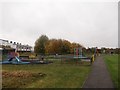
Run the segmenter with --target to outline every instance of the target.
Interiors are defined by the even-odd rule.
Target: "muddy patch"
[[[40,72],[34,73],[26,71],[15,71],[9,72],[11,71],[7,72],[9,71],[2,71],[2,87],[5,88],[19,88],[23,87],[23,88],[27,86],[32,83],[37,82],[35,81],[45,79],[43,78],[47,75],[45,74]]]
[[[43,77],[47,75],[43,73],[33,73],[26,71],[14,71],[12,72],[2,71],[2,76],[3,78],[12,77],[19,77],[23,78],[32,77],[39,77],[37,76]]]

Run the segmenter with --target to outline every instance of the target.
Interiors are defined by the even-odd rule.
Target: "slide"
[[[14,62],[11,64],[30,64],[30,62],[24,62],[19,59],[21,58],[16,57],[14,58],[18,61],[16,62],[18,63]]]
[[[14,58],[19,62],[23,62],[17,57]]]
[[[15,58],[11,58],[7,60],[5,60],[1,62],[0,63],[1,64],[30,64],[30,62],[25,62],[21,61],[19,57],[13,57]]]

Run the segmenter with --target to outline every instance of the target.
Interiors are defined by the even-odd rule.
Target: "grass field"
[[[105,57],[105,61],[109,71],[112,78],[112,80],[116,88],[118,88],[119,87],[120,89],[120,87],[119,84],[120,80],[118,77],[118,55],[106,55]],[[119,54],[119,56],[120,56],[120,55]]]
[[[91,66],[86,64],[87,65],[78,64],[80,65],[72,64],[60,64],[60,62],[58,61],[51,64],[42,64],[24,65],[3,65],[2,68],[2,77],[3,81],[2,84],[3,88],[81,88],[87,76],[91,69]]]

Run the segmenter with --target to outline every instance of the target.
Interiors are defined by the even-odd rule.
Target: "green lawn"
[[[118,80],[118,55],[105,55],[105,61],[109,71],[112,78],[112,80],[116,88],[118,88],[119,85],[119,89],[120,88],[119,84],[118,84],[120,80],[119,78]],[[120,55],[119,54],[119,56],[120,56]]]
[[[85,81],[87,76],[91,69],[91,67],[90,65],[86,65],[78,64],[80,65],[72,64],[60,64],[60,62],[59,61],[51,64],[43,64],[25,65],[3,65],[2,68],[3,83],[2,81],[3,88],[35,88],[81,88],[84,82]]]

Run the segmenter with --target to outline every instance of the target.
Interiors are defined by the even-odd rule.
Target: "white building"
[[[2,45],[7,46],[8,44],[8,40],[6,40],[0,39],[0,45]]]
[[[0,50],[4,49],[1,47],[4,46],[9,46],[17,51],[32,51],[32,47],[28,45],[23,45],[20,43],[18,43],[10,41],[10,42],[7,40],[0,39]]]

